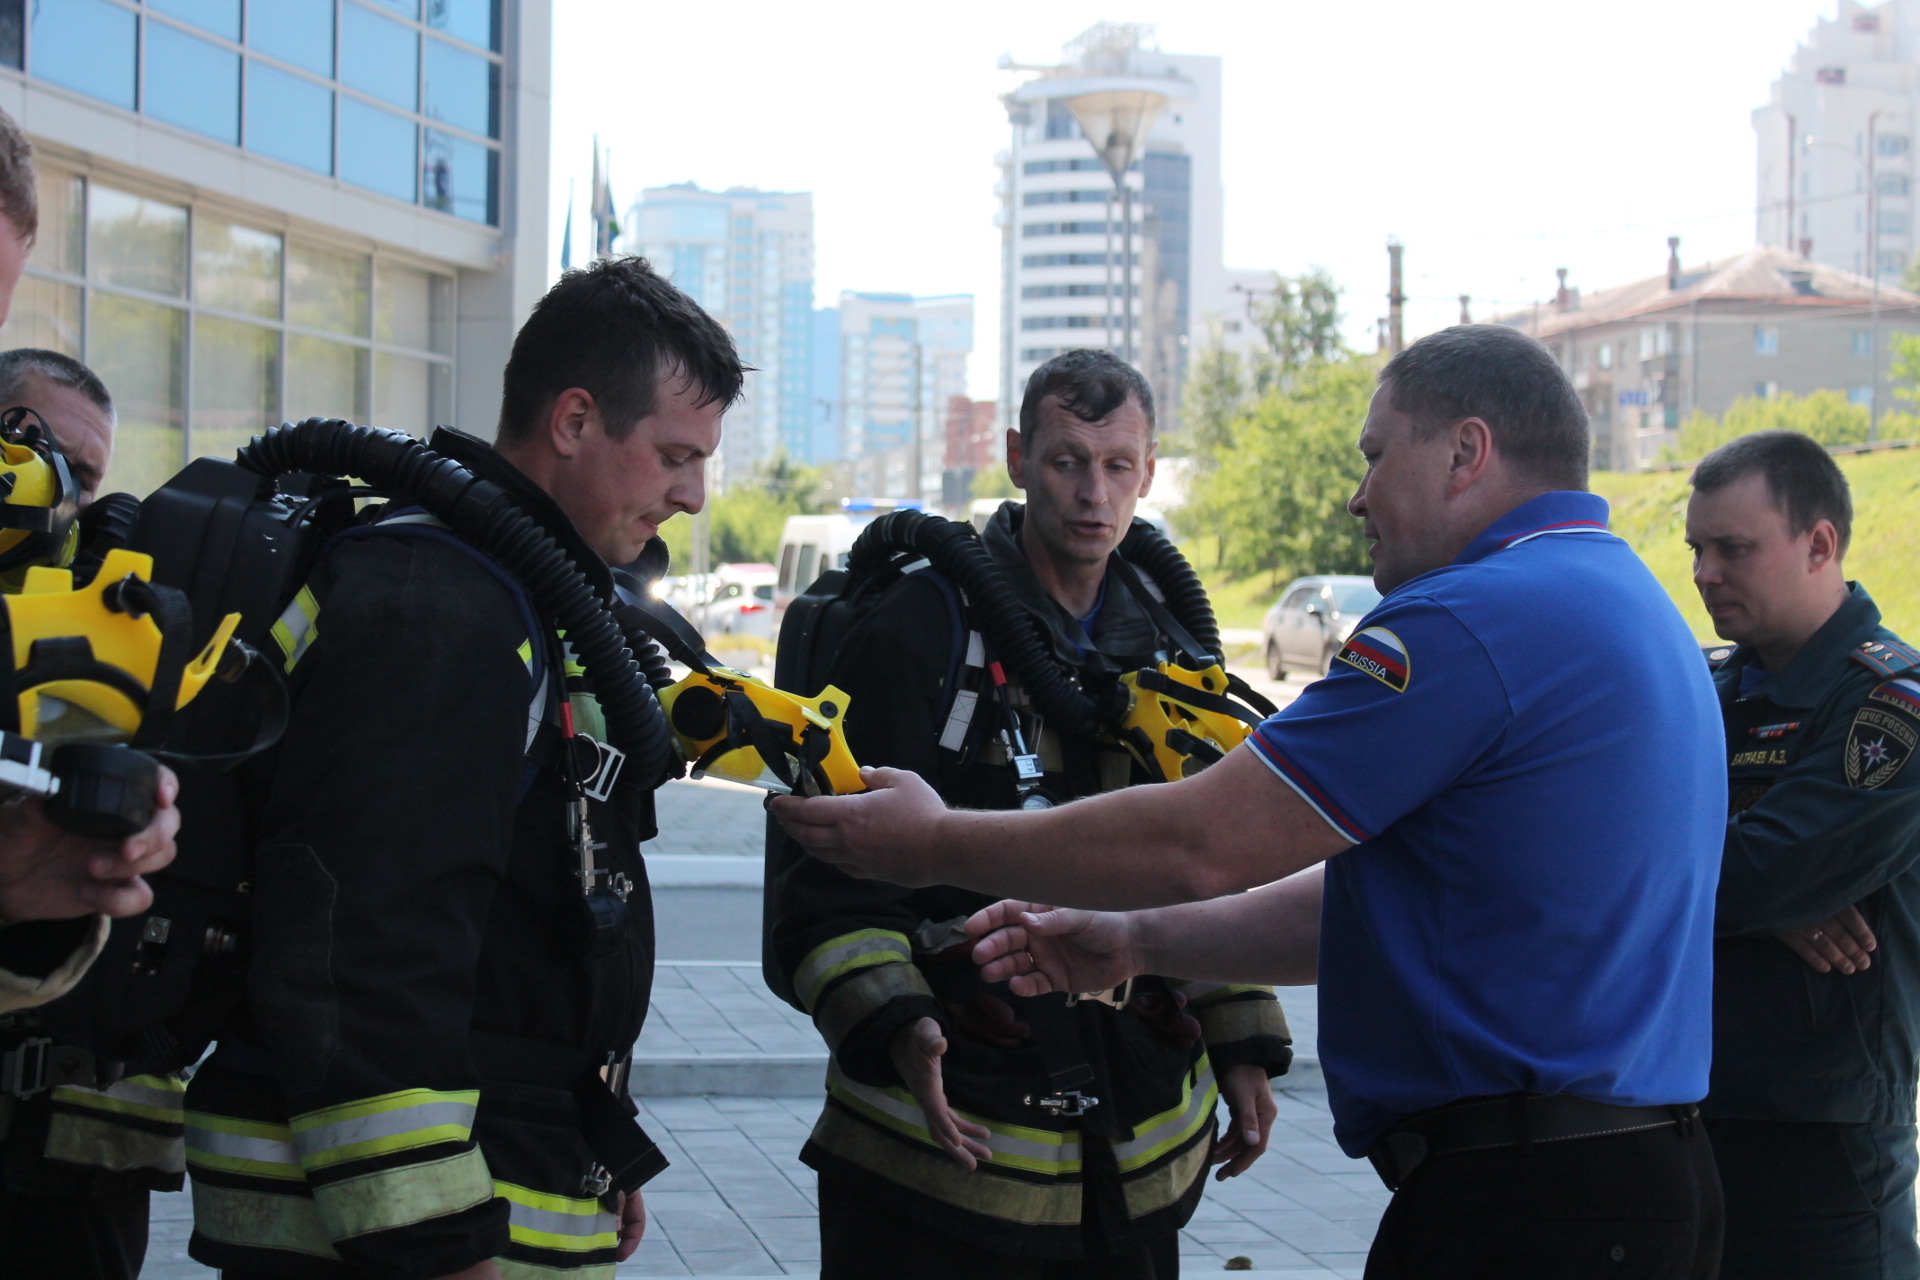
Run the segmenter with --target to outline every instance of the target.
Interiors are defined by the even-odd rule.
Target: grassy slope
[[[1909,639],[1920,640],[1920,450],[1841,457],[1840,463],[1853,489],[1855,524],[1847,575],[1867,585],[1891,628]],[[1592,488],[1611,503],[1613,530],[1630,541],[1662,582],[1704,643],[1715,638],[1690,581],[1690,556],[1682,540],[1687,487],[1685,471],[1630,475],[1596,472]],[[1232,582],[1209,570],[1214,558],[1211,539],[1193,539],[1182,547],[1202,574],[1222,627],[1257,628],[1284,583],[1270,584],[1265,574]]]
[[[1852,543],[1847,559],[1847,574],[1867,586],[1892,629],[1906,637],[1920,635],[1920,452],[1900,451],[1844,457],[1839,460],[1851,486],[1856,511]],[[1634,546],[1680,607],[1695,632],[1704,642],[1715,638],[1690,581],[1690,556],[1682,541],[1687,488],[1685,471],[1633,475],[1595,473],[1592,488],[1612,504],[1612,528]]]

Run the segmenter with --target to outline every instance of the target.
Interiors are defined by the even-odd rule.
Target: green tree
[[[1248,317],[1262,333],[1263,345],[1255,351],[1251,363],[1252,394],[1259,397],[1312,366],[1335,359],[1346,350],[1340,335],[1339,289],[1325,269],[1316,267],[1295,278],[1275,273],[1273,289],[1263,295],[1253,295],[1249,302]]]
[[[1182,519],[1218,536],[1219,566],[1235,579],[1265,573],[1271,583],[1306,573],[1366,573],[1370,568],[1360,524],[1345,507],[1365,469],[1355,443],[1375,385],[1376,363],[1371,357],[1312,362],[1231,422],[1231,440],[1216,454],[1216,465],[1197,474]]]
[[[819,470],[795,464],[782,453],[757,472],[751,480],[710,498],[708,505],[710,563],[774,562],[786,516],[820,511],[824,480]],[[668,521],[660,531],[671,552],[673,572],[688,572],[693,561],[691,546],[693,520],[681,515]]]
[[[1870,417],[1867,407],[1853,404],[1838,390],[1819,390],[1802,397],[1787,392],[1773,398],[1742,397],[1734,401],[1720,419],[1696,409],[1681,425],[1677,443],[1662,450],[1661,461],[1678,462],[1696,460],[1726,442],[1757,431],[1781,429],[1797,431],[1827,446],[1864,442],[1870,437]]]

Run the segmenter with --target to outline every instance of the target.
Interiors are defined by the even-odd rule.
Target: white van
[[[848,554],[861,531],[877,517],[900,508],[918,508],[921,504],[907,500],[845,499],[839,513],[790,516],[785,520],[778,557],[774,597],[776,613],[783,616],[786,603],[809,587],[823,572],[846,567]]]

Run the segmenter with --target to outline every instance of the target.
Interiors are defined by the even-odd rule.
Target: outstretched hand
[[[152,891],[141,876],[162,869],[173,860],[180,815],[174,804],[179,784],[173,772],[161,766],[155,813],[147,828],[119,842],[76,835],[53,823],[37,798],[25,797],[0,805],[0,919],[12,921],[67,919],[100,913],[119,918],[141,913],[152,903]]]
[[[896,1070],[926,1116],[930,1137],[962,1167],[973,1172],[980,1161],[990,1160],[992,1152],[985,1142],[991,1135],[985,1126],[957,1117],[946,1101],[940,1060],[949,1046],[936,1021],[931,1018],[922,1018],[899,1029],[889,1050]]]
[[[1089,992],[1109,989],[1144,971],[1139,955],[1131,914],[1062,909],[1006,899],[980,910],[966,922],[966,933],[978,939],[971,956],[989,982],[1008,981],[1015,995],[1029,997],[1054,992]]]
[[[856,878],[878,880],[904,887],[923,887],[940,883],[935,831],[949,810],[930,785],[911,771],[882,768],[862,768],[862,779],[869,790],[856,794],[807,798],[779,796],[769,798],[767,808],[794,840],[818,858]]]

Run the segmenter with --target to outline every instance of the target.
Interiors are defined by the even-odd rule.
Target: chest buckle
[[[1037,1097],[1029,1094],[1022,1099],[1024,1105],[1037,1107],[1057,1118],[1077,1118],[1099,1105],[1100,1101],[1097,1097],[1084,1094],[1076,1089]]]

